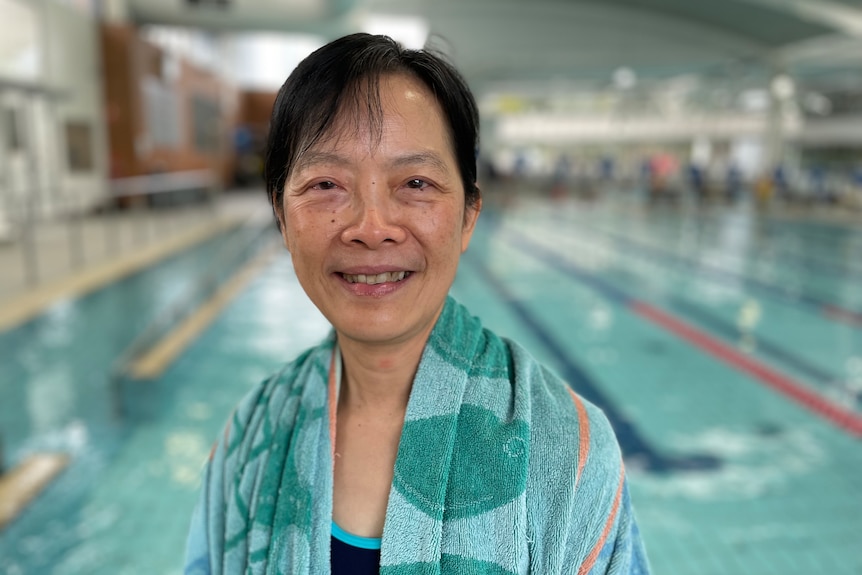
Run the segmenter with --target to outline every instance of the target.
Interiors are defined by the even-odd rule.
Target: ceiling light
[[[774,96],[779,99],[784,100],[791,98],[794,94],[795,90],[795,85],[792,79],[787,74],[778,74],[771,80],[770,88]]]
[[[803,99],[803,105],[806,110],[817,115],[825,116],[831,113],[832,107],[832,103],[828,97],[816,92],[808,92]]]
[[[619,67],[613,73],[613,82],[616,87],[623,90],[627,90],[635,86],[637,79],[635,72],[631,68],[625,67]]]
[[[751,89],[742,92],[739,96],[739,103],[742,110],[749,112],[758,112],[766,110],[769,106],[769,97],[767,91],[762,89]]]

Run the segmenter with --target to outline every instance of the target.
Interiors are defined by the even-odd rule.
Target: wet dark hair
[[[464,189],[466,206],[475,207],[481,195],[476,183],[479,117],[475,100],[460,73],[442,57],[429,51],[405,49],[389,37],[360,33],[343,37],[320,48],[304,59],[290,75],[279,91],[273,108],[264,169],[267,192],[276,216],[281,212],[285,182],[300,156],[321,139],[329,135],[337,120],[353,116],[359,129],[361,120],[366,120],[377,138],[382,134],[382,112],[378,89],[380,77],[389,74],[406,74],[421,81],[435,96],[445,117]]]

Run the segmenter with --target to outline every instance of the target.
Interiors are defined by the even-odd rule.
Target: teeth
[[[364,283],[370,285],[374,285],[387,282],[397,282],[403,280],[406,276],[408,272],[402,271],[397,272],[385,272],[380,274],[374,275],[359,274],[357,275],[344,274],[343,277],[350,283]]]

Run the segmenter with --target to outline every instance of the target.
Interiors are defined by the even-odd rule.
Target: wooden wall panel
[[[236,88],[213,73],[182,60],[176,63],[158,47],[142,39],[134,27],[107,25],[102,27],[102,46],[105,70],[105,98],[107,110],[112,177],[121,177],[210,168],[227,185],[232,175],[234,159],[232,136],[238,121],[239,96]],[[175,101],[179,135],[176,142],[167,144],[153,137],[153,118],[147,117],[153,108],[147,105],[144,85],[148,82],[171,91],[171,102]],[[213,109],[212,126],[202,126],[213,134],[213,144],[201,147],[195,143],[195,101],[209,103],[197,109]]]

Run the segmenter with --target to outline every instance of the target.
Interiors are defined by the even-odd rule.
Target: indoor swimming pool
[[[494,331],[516,340],[605,412],[619,436],[630,478],[631,493],[654,572],[708,575],[825,573],[853,575],[862,572],[862,448],[862,225],[758,213],[753,206],[646,206],[639,196],[619,194],[597,202],[551,199],[532,191],[500,209],[490,195],[471,245],[461,264],[452,294]],[[29,322],[0,334],[0,430],[9,467],[31,452],[60,451],[71,455],[71,465],[0,535],[0,573],[25,574],[179,573],[201,466],[234,405],[246,391],[328,333],[329,326],[303,294],[272,227],[258,251],[265,267],[158,379],[109,384],[110,367],[159,311],[179,298],[212,269],[224,247],[249,239],[235,229],[80,298],[59,303]]]

